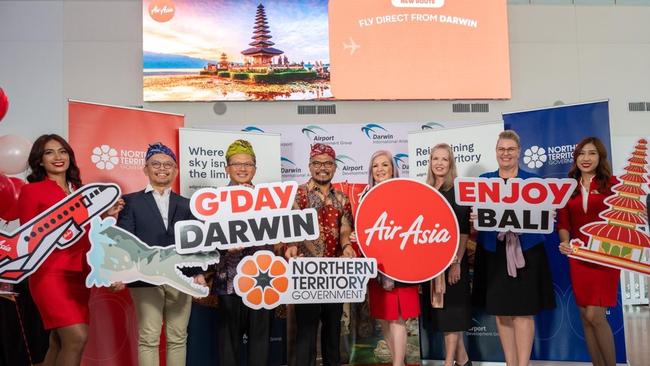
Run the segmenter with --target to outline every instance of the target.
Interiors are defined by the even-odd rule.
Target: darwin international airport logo
[[[443,124],[435,122],[431,122],[421,125],[421,129],[423,130],[442,129],[446,128]]]
[[[402,153],[396,153],[393,158],[394,160],[395,166],[397,166],[404,174],[404,172],[408,172],[409,167],[408,160],[408,154]]]
[[[294,177],[297,176],[302,175],[303,171],[300,167],[299,167],[291,160],[285,157],[281,157],[281,174],[284,176]]]
[[[244,128],[240,131],[247,132],[264,133],[265,131],[258,127],[254,126],[248,126]]]
[[[96,147],[92,150],[91,161],[98,169],[103,170],[112,170],[119,163],[119,159],[117,155],[117,150],[105,144],[100,146]]]
[[[545,149],[541,147],[535,145],[525,150],[523,158],[524,165],[525,163],[528,168],[534,169],[538,169],[542,167],[546,163],[548,159]]]
[[[380,143],[387,142],[396,142],[394,135],[390,133],[387,129],[382,126],[378,124],[370,123],[362,127],[361,130],[371,141]]]
[[[234,280],[235,291],[244,298],[252,308],[257,309],[265,308],[272,309],[280,301],[281,295],[287,291],[289,286],[289,279],[287,275],[287,263],[280,257],[275,257],[265,253],[258,252],[253,256],[246,259],[239,264],[238,273]]]

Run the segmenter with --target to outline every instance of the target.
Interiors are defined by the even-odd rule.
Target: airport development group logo
[[[535,145],[525,150],[523,160],[524,164],[532,169],[537,169],[542,167],[547,160],[546,150],[543,148]]]
[[[337,156],[336,161],[337,165],[344,176],[345,175],[356,175],[367,174],[367,170],[365,170],[363,164],[359,164],[356,160],[349,156],[341,154]]]
[[[254,126],[247,126],[240,131],[247,132],[264,133],[265,133],[265,131],[258,127]]]
[[[334,142],[334,135],[330,134],[327,130],[319,126],[315,125],[310,125],[305,127],[300,131],[308,138],[314,142],[321,142],[330,143]]]
[[[422,130],[443,129],[446,127],[443,124],[435,122],[428,122],[430,123],[423,124],[421,127]]]
[[[301,133],[309,139],[311,143],[321,143],[329,145],[351,145],[353,141],[349,140],[343,140],[341,135],[336,135],[332,133],[324,128],[317,125],[308,125],[301,129]]]

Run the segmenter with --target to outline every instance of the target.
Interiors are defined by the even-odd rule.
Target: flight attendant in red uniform
[[[612,195],[611,187],[618,183],[611,170],[607,157],[607,152],[603,144],[598,138],[590,137],[578,143],[573,154],[573,165],[568,176],[578,181],[578,186],[565,207],[558,212],[558,228],[560,239],[560,251],[564,254],[570,254],[571,250],[570,240],[577,238],[588,244],[588,238],[579,229],[586,224],[604,220],[599,217],[600,213],[608,208],[604,201],[608,196]],[[594,365],[615,365],[615,346],[611,328],[606,318],[606,309],[617,305],[617,290],[620,274],[619,270],[575,259],[569,257],[569,265],[572,284],[576,302],[579,308],[588,350]]]
[[[48,351],[43,365],[79,365],[87,337],[87,330],[89,321],[88,302],[90,291],[85,285],[84,281],[89,271],[85,256],[91,245],[86,233],[72,246],[62,250],[54,249],[36,272],[29,277],[29,285],[32,296],[41,315],[45,329],[51,330]],[[28,160],[31,172],[27,179],[30,183],[23,187],[19,199],[19,219],[22,225],[57,203],[82,185],[79,171],[70,145],[60,136],[52,134],[41,136],[34,142]],[[116,215],[124,204],[121,202],[109,210],[109,214]]]

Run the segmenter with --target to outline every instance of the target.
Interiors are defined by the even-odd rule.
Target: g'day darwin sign
[[[412,179],[390,179],[375,186],[365,195],[358,208],[355,222],[358,244],[364,255],[369,258],[376,258],[379,272],[395,280],[408,283],[417,283],[426,281],[443,272],[451,263],[457,251],[459,236],[458,222],[452,207],[441,194],[430,186]]]
[[[180,221],[174,226],[176,249],[179,254],[184,254],[272,244],[313,240],[319,237],[319,227],[316,209],[293,210],[292,205],[299,185],[294,181],[263,184],[251,187],[241,185],[215,188],[204,188],[197,191],[192,195],[190,202],[191,211],[196,218],[205,222],[194,220]]]
[[[474,222],[474,228],[479,231],[489,230],[502,232],[507,231],[518,233],[536,233],[547,234],[553,232],[554,228],[553,210],[564,207],[576,187],[577,183],[575,179],[533,178],[526,179],[512,178],[505,181],[501,178],[479,178],[457,177],[455,181],[455,200],[458,205],[467,206],[472,206],[477,216]]]

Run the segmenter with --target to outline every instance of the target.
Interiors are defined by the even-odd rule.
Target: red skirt
[[[620,279],[620,270],[571,258],[569,258],[571,279],[576,302],[581,307],[589,306],[612,307],[616,306],[617,302],[617,292]]]
[[[384,290],[375,278],[369,281],[369,303],[371,316],[377,319],[390,320],[407,319],[419,316],[420,312],[420,307],[418,290],[418,286],[412,286],[396,287],[389,291]]]
[[[29,285],[31,294],[42,318],[45,329],[53,329],[81,323],[89,324],[89,315],[88,304],[90,293],[90,289],[85,286],[86,272],[38,271],[29,277]]]

